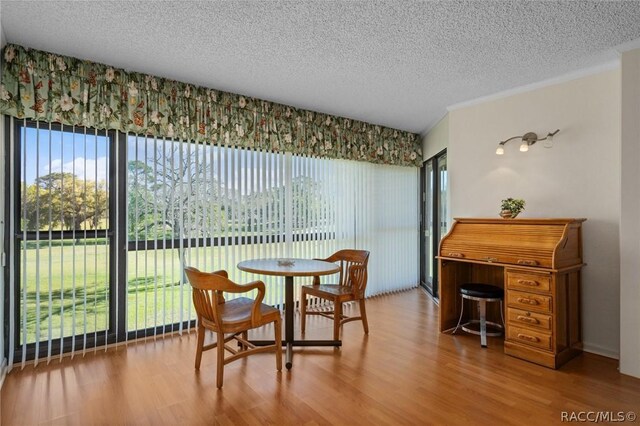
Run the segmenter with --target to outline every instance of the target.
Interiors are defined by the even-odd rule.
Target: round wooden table
[[[285,338],[283,342],[286,346],[286,368],[291,370],[293,353],[292,352],[293,346],[341,346],[341,340],[294,340],[294,311],[295,307],[293,293],[294,277],[299,276],[318,276],[334,274],[340,271],[340,266],[334,263],[317,260],[301,259],[255,259],[240,262],[237,266],[240,270],[252,273],[285,277]],[[252,343],[262,345],[273,344],[272,341],[259,341]]]

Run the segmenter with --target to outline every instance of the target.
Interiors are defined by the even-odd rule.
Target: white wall
[[[584,217],[588,219],[583,226],[584,261],[588,264],[583,270],[582,281],[583,334],[585,350],[613,357],[619,356],[620,277],[619,272],[620,161],[620,70],[616,69],[523,93],[451,111],[449,115],[449,146],[448,151],[452,217],[498,217],[500,199],[510,197],[526,199],[527,206],[521,217]],[[530,131],[543,135],[560,128],[553,149],[545,149],[539,142],[526,153],[518,152],[519,142],[507,143],[503,157],[495,154],[498,141]]]
[[[638,269],[640,258],[640,49],[623,53],[621,63],[622,107],[621,126],[621,198],[620,267],[621,271],[620,294],[620,371],[640,378],[640,291]]]
[[[423,138],[423,159],[427,160],[436,155],[448,147],[449,141],[449,114],[447,114],[432,128],[429,131]]]

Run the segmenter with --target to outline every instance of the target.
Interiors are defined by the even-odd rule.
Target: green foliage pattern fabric
[[[0,113],[22,118],[102,129],[109,129],[137,134],[279,152],[291,152],[298,155],[365,161],[375,163],[408,166],[420,166],[422,162],[422,150],[420,138],[415,134],[359,121],[296,108],[271,102],[116,68],[106,65],[8,44],[3,51],[3,74],[0,89]]]

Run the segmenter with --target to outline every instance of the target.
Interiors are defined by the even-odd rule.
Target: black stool
[[[481,347],[487,348],[487,336],[497,336],[501,335],[504,328],[503,303],[504,290],[496,286],[486,284],[474,283],[465,283],[458,288],[462,298],[462,305],[460,317],[457,325],[452,334],[455,334],[460,326],[464,331],[481,336]],[[474,300],[478,302],[479,320],[471,320],[466,323],[461,325],[464,308],[464,299]],[[486,302],[500,302],[500,310],[502,321],[502,325],[486,320]],[[487,332],[487,324],[499,330]],[[470,327],[479,323],[479,331]]]

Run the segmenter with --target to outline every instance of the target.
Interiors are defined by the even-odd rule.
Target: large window
[[[183,272],[186,265],[209,271],[225,269],[236,283],[260,279],[267,283],[266,303],[283,308],[284,296],[283,280],[276,277],[251,275],[237,270],[236,263],[249,258],[282,257],[323,258],[340,248],[361,248],[371,250],[368,295],[393,291],[417,285],[417,217],[415,168],[306,157],[136,135],[11,119],[7,119],[6,150],[10,155],[5,178],[10,185],[7,198],[5,253],[9,254],[10,268],[6,269],[7,290],[5,307],[10,365],[33,358],[37,360],[144,336],[192,329],[196,318],[191,299],[191,288]]]
[[[128,256],[127,330],[148,334],[175,324],[181,329],[196,317],[191,300],[191,290],[183,272],[185,265],[193,265],[205,270],[226,269],[235,281],[246,281],[256,278],[236,270],[235,265],[243,259],[259,257],[318,257],[331,250],[335,243],[334,207],[328,200],[327,183],[334,178],[327,173],[329,161],[280,154],[135,136],[128,136],[127,141],[127,224]],[[280,279],[266,276],[261,278],[271,285],[265,302],[282,306],[284,293]]]
[[[14,133],[13,160],[7,169],[12,175],[13,189],[10,193],[8,214],[13,238],[7,251],[11,253],[13,262],[9,290],[18,308],[13,310],[15,329],[13,339],[20,348],[22,358],[38,357],[66,350],[84,349],[106,339],[112,320],[110,316],[110,262],[112,258],[112,180],[110,170],[112,154],[112,135],[97,131],[37,123],[23,122],[10,128]]]

